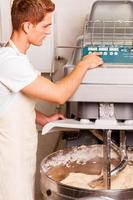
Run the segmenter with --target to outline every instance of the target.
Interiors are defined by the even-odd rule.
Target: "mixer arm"
[[[125,132],[126,131],[122,130],[120,132],[120,149],[121,157],[121,161],[117,167],[111,171],[111,175],[114,176],[116,175],[123,170],[126,166],[128,162],[128,159],[126,147],[126,139]]]
[[[115,176],[125,168],[128,162],[128,158],[126,148],[126,144],[125,146],[126,140],[125,133],[122,131],[121,130],[120,149],[115,143],[115,142],[111,140],[111,146],[113,149],[117,154],[119,153],[120,158],[121,156],[121,161],[117,167],[116,167],[112,170],[111,171],[111,176]],[[103,142],[103,137],[102,132],[101,132],[97,130],[91,129],[93,130],[89,130],[91,133],[101,141]]]
[[[123,159],[116,168],[114,168],[111,172],[111,176],[115,176],[119,173],[125,168],[128,163],[128,158],[126,154],[125,154]]]

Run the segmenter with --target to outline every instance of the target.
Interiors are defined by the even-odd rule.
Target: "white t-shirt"
[[[19,53],[19,55],[13,48],[9,47],[2,47],[4,48],[0,48],[0,111],[5,109],[11,100],[11,98],[21,91],[24,87],[28,85],[34,81],[40,73],[33,67],[28,58],[27,55]]]
[[[29,61],[27,55],[23,54],[17,54],[17,53],[13,48],[9,47],[2,47],[4,48],[0,48],[0,82],[2,82],[7,88],[13,92],[18,92],[26,86],[36,79],[39,73],[32,65]]]

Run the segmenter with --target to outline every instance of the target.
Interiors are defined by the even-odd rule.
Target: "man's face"
[[[29,34],[28,32],[28,39],[30,44],[38,46],[42,45],[43,40],[47,37],[46,36],[50,34],[50,27],[52,23],[52,13],[47,13],[42,21],[35,25],[32,25],[32,29],[31,27]]]

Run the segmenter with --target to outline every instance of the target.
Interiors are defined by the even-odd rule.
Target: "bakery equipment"
[[[102,179],[104,181],[106,190],[100,190],[96,189],[93,191],[88,189],[87,191],[82,188],[78,189],[74,187],[63,185],[53,180],[42,171],[42,180],[41,178],[42,190],[48,199],[52,199],[52,194],[55,195],[54,199],[87,199],[100,197],[107,200],[108,198],[125,200],[129,199],[133,199],[133,191],[132,186],[129,188],[118,189],[112,190],[111,186],[111,182],[114,175],[117,176],[129,165],[126,149],[126,136],[125,131],[133,131],[133,1],[112,1],[103,1],[99,0],[93,4],[90,16],[85,19],[84,32],[77,40],[76,48],[74,49],[72,57],[64,67],[64,75],[69,74],[76,64],[81,60],[83,56],[96,51],[100,52],[105,63],[103,67],[94,69],[87,72],[80,86],[73,96],[69,100],[67,104],[67,116],[69,119],[50,123],[43,128],[43,134],[61,130],[69,131],[74,130],[89,130],[98,137],[101,137],[100,131],[102,134],[102,138],[104,145],[104,167]],[[117,130],[117,132],[120,136],[120,144],[119,148],[120,152],[120,161],[112,172],[111,167],[111,151],[113,144],[111,135],[113,130]]]
[[[121,179],[116,188],[115,180],[112,180],[114,189],[106,190],[104,184],[100,182],[99,189],[95,190],[95,188],[91,188],[88,183],[100,177],[102,168],[105,166],[104,163],[105,162],[103,153],[104,147],[103,145],[92,145],[86,146],[76,147],[69,149],[60,150],[51,154],[44,159],[41,164],[41,190],[45,198],[45,200],[50,199],[58,200],[59,199],[63,200],[76,199],[83,199],[90,200],[99,198],[103,200],[110,199],[132,199],[132,189],[130,189],[131,180],[128,179],[131,177],[131,173],[129,174],[125,167],[127,174],[127,178],[126,175],[122,181],[120,176],[117,180]],[[117,166],[120,161],[120,154],[119,150],[113,147],[111,153],[111,164],[114,164],[113,169]],[[61,182],[65,178],[71,173],[78,173],[79,178],[75,177],[69,181],[70,185],[68,184],[64,184]],[[126,185],[127,189],[117,189],[125,185]],[[133,166],[130,166],[132,172]],[[87,176],[83,176],[86,174]]]

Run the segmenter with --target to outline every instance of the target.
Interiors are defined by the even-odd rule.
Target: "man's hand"
[[[63,114],[58,113],[48,116],[47,116],[40,112],[36,111],[36,121],[39,125],[43,126],[50,122],[57,120],[61,120],[66,118],[62,115]]]
[[[89,55],[84,56],[82,61],[79,62],[79,65],[86,66],[87,69],[92,69],[97,67],[103,65],[103,61],[101,57],[99,56],[102,55],[98,52],[95,52]]]

